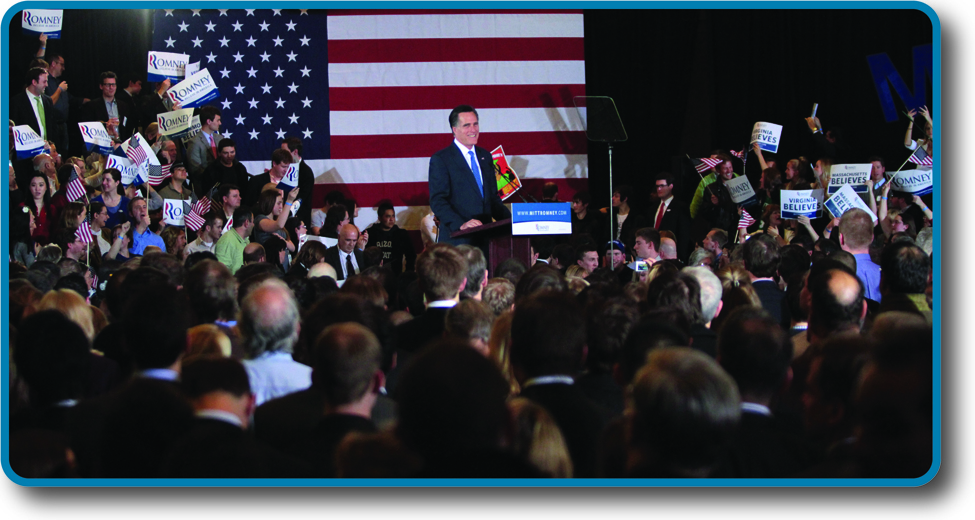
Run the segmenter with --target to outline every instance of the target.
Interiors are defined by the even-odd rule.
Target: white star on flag
[[[286,55],[289,59],[289,63],[291,61],[296,61],[297,54],[296,54],[292,52]]]
[[[297,124],[299,118],[300,117],[293,113],[290,117],[289,115],[290,123],[293,124]]]
[[[283,77],[283,74],[284,70],[279,67],[276,69],[272,71],[275,73],[275,77]]]
[[[268,31],[268,28],[270,24],[268,24],[265,22],[262,23],[258,25],[261,27],[261,31]]]
[[[260,56],[262,60],[262,62],[269,62],[270,54],[269,54],[266,52],[258,56]]]
[[[254,36],[252,36],[245,40],[248,44],[248,48],[249,47],[255,46],[255,44],[257,40],[252,37]]]
[[[231,25],[234,27],[234,31],[236,32],[241,30],[243,24],[239,23],[239,21]]]
[[[306,65],[304,68],[300,69],[301,74],[302,72],[302,77],[310,77],[310,75],[311,69],[308,69]]]
[[[207,60],[208,58],[208,63],[212,63],[216,61],[217,56],[211,52],[211,53],[206,56]]]
[[[230,73],[230,71],[225,67],[223,67],[225,68],[218,72],[220,73],[222,78],[228,78]]]
[[[233,55],[234,59],[235,59],[235,63],[237,62],[241,62],[244,55],[243,55],[238,52],[237,54]]]
[[[222,101],[221,102],[223,110],[229,110],[231,106],[232,102],[231,100],[227,99],[226,99]]]
[[[173,16],[173,13],[174,9],[165,9],[166,15],[164,16]]]
[[[193,16],[200,16],[200,13],[201,9],[192,9],[191,10],[193,13],[192,17]]]
[[[256,100],[252,97],[253,98],[249,101],[248,102],[250,106],[249,108],[254,109],[256,109],[259,103],[260,102]]]
[[[246,71],[248,75],[248,77],[256,77],[257,70],[252,67],[250,69]]]
[[[276,106],[277,104],[276,108],[284,108],[285,102],[285,100],[284,100],[279,97],[278,100],[275,101]]]
[[[242,115],[238,115],[235,119],[237,125],[241,125],[245,124],[245,122],[246,116]]]
[[[258,138],[259,134],[260,133],[256,130],[253,130],[249,132],[249,133],[251,140],[255,140]]]
[[[247,88],[239,83],[238,84],[238,85],[234,87],[236,91],[236,94],[242,94],[244,91],[245,88]]]
[[[306,97],[305,99],[301,100],[302,104],[303,104],[303,108],[310,108],[313,100],[310,99]]]
[[[281,14],[281,9],[272,9],[273,13],[274,13],[273,16],[280,16]]]
[[[194,45],[194,47],[201,47],[202,41],[201,39],[197,38],[193,40],[191,40]]]
[[[300,39],[302,47],[303,46],[308,46],[311,39],[306,36],[304,36]]]
[[[298,90],[299,85],[294,84],[294,82],[293,81],[291,85],[288,85],[289,91],[291,93],[297,93],[297,88]]]
[[[294,31],[297,24],[292,21],[285,25],[288,27],[288,31]]]
[[[227,16],[227,11],[228,13],[229,9],[218,9],[219,13],[220,12],[219,16]]]
[[[173,47],[175,43],[175,40],[171,38],[164,40],[167,46],[168,47],[166,48]]]
[[[302,131],[304,139],[311,139],[313,132],[313,131],[307,128],[305,129],[307,130]]]
[[[254,13],[255,9],[245,9],[246,13],[247,13],[246,16],[254,16]]]
[[[284,140],[285,138],[285,132],[284,130],[279,128],[279,130],[275,132],[276,136],[276,138],[280,140]]]
[[[204,25],[207,27],[207,32],[211,32],[215,30],[216,24],[211,23],[213,22],[208,22],[208,23]]]
[[[261,87],[262,89],[264,94],[269,94],[272,88],[271,86],[267,84],[267,82]]]
[[[183,23],[178,24],[179,29],[180,27],[180,32],[187,32],[187,30],[189,26],[187,23],[183,22]]]
[[[275,47],[280,46],[281,46],[284,40],[279,37],[277,37],[272,40],[274,42],[275,46]]]
[[[269,125],[271,124],[271,119],[272,121],[273,117],[267,114],[266,115],[262,117],[264,124]]]
[[[219,41],[221,45],[221,47],[227,47],[230,41],[230,40],[225,37],[224,37],[217,41]]]

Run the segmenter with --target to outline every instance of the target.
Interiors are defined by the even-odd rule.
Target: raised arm
[[[768,165],[764,158],[760,147],[757,142],[752,144],[752,149],[757,157],[759,161],[762,171],[768,168]]]
[[[906,132],[904,140],[904,145],[910,149],[914,149],[915,142],[912,138],[913,128],[914,122],[914,118],[918,112],[917,109],[911,109],[908,111],[909,123]]]
[[[914,194],[913,198],[913,202],[921,208],[926,218],[933,221],[933,213],[929,207],[924,203],[920,196]]]

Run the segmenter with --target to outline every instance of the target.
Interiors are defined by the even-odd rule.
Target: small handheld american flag
[[[197,201],[192,207],[190,212],[186,215],[185,220],[186,226],[193,231],[199,231],[205,223],[203,216],[210,211],[211,204],[210,199],[204,196]]]
[[[171,177],[171,171],[170,171],[172,164],[160,165],[153,165],[148,165],[149,179],[149,184],[155,188],[156,187],[163,184],[167,179]]]
[[[918,146],[914,153],[908,158],[909,162],[919,165],[928,166],[932,166],[933,164],[931,155],[928,155],[922,146]]]
[[[721,159],[708,157],[698,159],[699,163],[695,165],[696,172],[703,173],[715,167],[722,162]]]
[[[756,222],[752,216],[744,209],[742,209],[742,213],[740,217],[738,227],[739,229],[746,228],[752,225]]]
[[[81,242],[85,244],[91,244],[94,240],[93,233],[89,222],[87,217],[78,227],[76,230],[76,236]]]
[[[739,159],[744,161],[747,151],[748,150],[743,148],[743,150],[739,152],[734,151],[733,149],[728,151],[733,155],[733,156]]]
[[[126,154],[129,159],[132,160],[135,165],[139,165],[148,160],[148,157],[141,145],[141,141],[138,134],[135,134],[129,139],[128,146],[126,150]]]
[[[86,191],[84,185],[76,172],[73,172],[69,178],[68,184],[66,188],[66,195],[69,202],[73,202],[86,195]]]

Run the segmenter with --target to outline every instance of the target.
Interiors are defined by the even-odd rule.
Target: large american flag
[[[415,230],[428,209],[427,175],[430,155],[452,143],[447,117],[454,105],[470,104],[480,112],[480,146],[489,150],[503,144],[510,163],[530,193],[539,192],[542,182],[553,181],[560,185],[560,199],[567,200],[576,191],[588,188],[588,162],[585,129],[571,99],[585,93],[583,14],[579,11],[426,10],[422,11],[364,10],[360,11],[282,10],[176,10],[156,10],[153,50],[185,53],[210,71],[219,88],[224,133],[237,141],[237,156],[254,175],[270,166],[270,155],[285,136],[303,137],[303,157],[317,176],[313,205],[320,206],[327,192],[336,189],[356,199],[361,209],[357,224],[363,227],[376,219],[373,207],[386,198],[396,205],[400,226]]]

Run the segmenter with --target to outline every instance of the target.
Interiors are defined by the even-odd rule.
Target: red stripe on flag
[[[452,109],[460,103],[469,104],[479,109],[490,108],[573,107],[573,97],[585,95],[585,84],[556,84],[552,85],[494,85],[411,87],[375,87],[329,88],[329,110],[338,111],[407,110]]]
[[[478,40],[478,45],[470,46],[470,39],[392,39],[370,40],[333,40],[328,43],[328,63],[391,63],[416,62],[520,61],[584,60],[584,38],[491,38]]]
[[[429,10],[378,10],[328,10],[328,16],[367,16],[390,15],[438,15],[461,14],[583,14],[582,10],[482,10],[443,9]]]
[[[450,135],[440,134],[385,135],[349,136],[331,136],[332,159],[405,158],[427,156],[450,145]],[[518,155],[587,154],[587,141],[585,132],[575,131],[573,132],[516,132],[485,134],[480,137],[478,145],[490,151],[500,145],[505,145]]]
[[[335,190],[355,199],[359,207],[375,207],[384,200],[392,202],[394,206],[429,206],[429,187],[427,182],[410,182],[406,183],[368,183],[346,184],[315,184],[312,199],[313,208],[323,207],[326,193]],[[540,201],[542,194],[542,187],[545,182],[554,182],[559,188],[559,198],[569,202],[575,193],[589,189],[588,179],[572,178],[552,178],[550,179],[522,179],[523,188],[505,202],[522,202],[517,194],[521,194],[528,199],[528,193]]]

